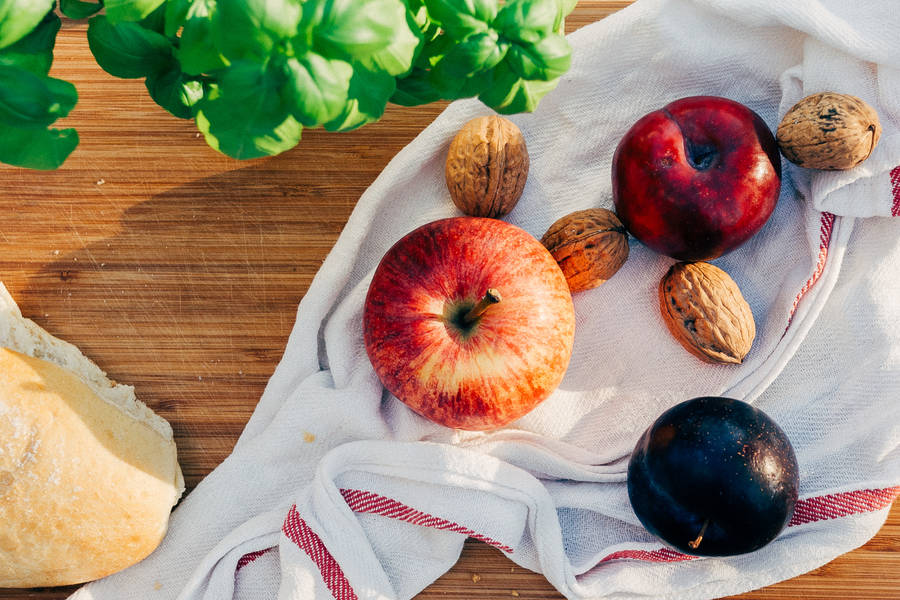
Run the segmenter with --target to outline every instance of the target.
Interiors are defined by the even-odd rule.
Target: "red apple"
[[[625,135],[615,151],[612,166],[612,190],[617,214],[632,235],[653,250],[679,260],[692,261],[713,259],[738,247],[761,229],[773,212],[780,192],[781,164],[776,142],[769,128],[757,114],[742,104],[720,97],[699,96],[680,99],[642,117]]]
[[[519,227],[491,218],[458,217],[434,221],[409,233],[388,250],[374,273],[364,306],[364,339],[367,353],[381,381],[389,391],[420,415],[447,427],[485,431],[502,426],[528,413],[559,385],[568,366],[574,338],[574,309],[567,282],[557,263],[540,242]]]

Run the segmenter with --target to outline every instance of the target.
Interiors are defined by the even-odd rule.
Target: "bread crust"
[[[8,304],[0,310],[0,346],[16,340],[23,352],[8,347],[0,348],[0,587],[27,587],[68,585],[97,579],[125,568],[143,559],[159,545],[166,531],[171,509],[183,492],[183,481],[170,426],[133,397],[133,389],[112,382],[73,346],[54,338],[29,320],[30,327]],[[3,327],[19,334],[3,338]],[[66,358],[52,362],[53,354]],[[6,292],[0,283],[0,297]],[[75,366],[87,374],[70,369]],[[88,362],[94,369],[82,367]]]

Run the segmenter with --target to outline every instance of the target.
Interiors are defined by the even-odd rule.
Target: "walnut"
[[[840,170],[854,168],[869,156],[879,140],[881,129],[877,114],[873,108],[857,97],[831,92],[823,92],[806,97],[791,108],[784,117],[777,130],[776,138],[783,155],[790,161],[801,167],[830,170]]]
[[[661,282],[659,288],[660,306],[664,322],[677,341],[695,356],[707,362],[740,364],[751,348],[755,335],[755,325],[751,309],[743,297],[737,285],[727,273],[712,264],[703,262],[692,263],[680,262],[672,266]]]
[[[614,212],[601,208],[596,208],[574,212],[561,218],[552,224],[541,241],[561,267],[572,293],[597,287],[612,277],[626,261],[629,251],[627,236],[624,226]]]
[[[524,139],[518,127],[506,118],[493,115],[473,119],[464,125],[451,142],[445,166],[446,181],[453,203],[464,213],[472,216],[498,218],[507,214],[513,209],[522,193],[529,169],[529,157]]]

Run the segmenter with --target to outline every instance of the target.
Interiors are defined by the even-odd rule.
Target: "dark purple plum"
[[[755,551],[775,539],[790,520],[798,497],[799,481],[797,460],[790,442],[783,430],[765,413],[742,401],[719,397],[700,397],[680,403],[662,414],[641,436],[630,458],[627,483],[629,499],[636,515],[647,530],[681,552],[702,556],[729,556]]]

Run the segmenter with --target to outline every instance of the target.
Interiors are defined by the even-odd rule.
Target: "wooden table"
[[[359,197],[390,159],[439,114],[443,103],[412,109],[391,106],[382,121],[346,135],[307,130],[299,147],[274,159],[239,162],[218,154],[207,146],[191,123],[174,119],[152,103],[140,81],[115,80],[98,69],[87,48],[84,24],[68,22],[59,37],[53,74],[76,84],[81,100],[66,122],[80,132],[81,145],[60,170],[45,173],[0,167],[0,276],[24,312],[54,334],[78,345],[115,379],[135,385],[139,397],[173,424],[189,490],[228,455],[283,351],[300,300]],[[900,512],[896,505],[883,531],[865,546],[807,575],[740,597],[745,599],[830,598],[900,598]],[[418,598],[559,598],[540,575],[525,571],[488,546],[469,541],[457,566],[423,592]],[[570,31],[612,13],[630,2],[595,0],[581,3],[567,22]],[[0,591],[0,599],[64,599],[74,588],[52,590]]]

